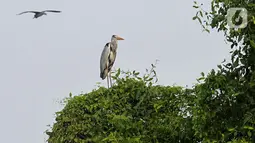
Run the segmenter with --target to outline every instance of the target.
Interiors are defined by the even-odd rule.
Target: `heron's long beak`
[[[118,36],[117,35],[117,40],[124,40],[122,37]]]

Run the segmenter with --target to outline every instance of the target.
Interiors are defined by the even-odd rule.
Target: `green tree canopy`
[[[196,116],[195,120],[200,121],[194,124],[196,134],[204,139],[217,141],[221,140],[222,142],[237,139],[244,139],[247,141],[255,141],[254,135],[255,113],[255,69],[255,46],[254,42],[255,38],[255,32],[254,34],[255,26],[254,16],[255,10],[255,0],[254,2],[246,0],[213,0],[211,3],[211,11],[207,12],[203,10],[201,6],[196,2],[194,3],[194,7],[199,9],[196,15],[193,19],[197,19],[204,29],[211,28],[215,28],[219,31],[223,32],[227,40],[231,45],[231,62],[220,65],[218,71],[213,70],[203,81],[204,83],[197,85],[194,89],[197,96],[197,105],[194,109],[194,116]],[[244,8],[248,11],[247,16],[248,14],[247,27],[238,29],[229,28],[227,24],[227,13],[230,8],[236,8],[234,7]],[[239,15],[234,15],[233,18],[234,19]]]
[[[148,73],[142,76],[137,71],[129,72],[121,72],[119,69],[113,76],[116,82],[112,88],[108,89],[100,87],[89,93],[67,98],[64,109],[56,113],[56,121],[51,129],[47,133],[49,137],[48,143],[95,143],[102,142],[125,143],[139,142],[143,143],[156,142],[154,143],[177,142],[189,142],[193,143],[197,142],[227,142],[231,143],[250,142],[255,142],[255,45],[255,19],[253,15],[255,14],[255,2],[247,0],[212,0],[211,5],[211,9],[208,11],[203,10],[203,6],[195,1],[193,7],[197,9],[197,14],[192,18],[199,21],[205,31],[210,32],[210,29],[216,29],[224,34],[226,39],[230,44],[231,61],[219,64],[217,70],[212,70],[206,76],[202,73],[197,84],[190,89],[178,86],[162,86],[155,84],[157,80],[154,64]],[[248,13],[248,17],[247,26],[242,29],[235,29],[227,27],[227,11],[233,7],[242,7],[247,9]]]
[[[131,73],[127,72],[123,78],[116,77],[121,73],[119,69],[115,77],[116,81],[116,85],[109,89],[102,87],[90,93],[70,98],[67,101],[68,103],[62,111],[57,113],[56,123],[54,125],[52,132],[48,133],[50,137],[49,142],[54,142],[58,141],[63,142],[107,142],[119,142],[123,143],[140,142],[169,142],[188,141],[193,140],[193,134],[191,121],[191,117],[186,114],[191,111],[191,105],[193,100],[192,90],[181,88],[183,87],[158,86],[153,86],[153,79],[156,79],[147,74],[143,77],[139,77],[139,73],[135,72]]]

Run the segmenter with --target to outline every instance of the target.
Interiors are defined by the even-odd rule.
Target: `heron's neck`
[[[111,45],[113,49],[113,50],[117,50],[118,42],[116,38],[112,38],[111,41]]]

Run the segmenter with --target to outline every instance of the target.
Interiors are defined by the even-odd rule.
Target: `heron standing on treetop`
[[[109,79],[110,77],[110,82],[112,87],[111,74],[109,74],[113,65],[115,61],[117,52],[118,44],[118,40],[124,40],[124,39],[117,35],[112,35],[111,42],[106,43],[106,44],[102,52],[100,62],[100,76],[102,79],[103,81],[107,76],[107,84],[109,89]]]
[[[16,15],[20,15],[26,13],[35,13],[33,18],[37,18],[43,16],[43,15],[47,15],[46,12],[52,12],[59,13],[62,11],[52,10],[45,10],[43,11],[26,11],[18,14]]]

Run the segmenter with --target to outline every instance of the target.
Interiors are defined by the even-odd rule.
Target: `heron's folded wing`
[[[106,74],[107,67],[109,63],[108,62],[108,57],[110,53],[110,43],[107,43],[104,48],[101,54],[100,63],[100,77],[104,79],[105,78],[107,73]]]

